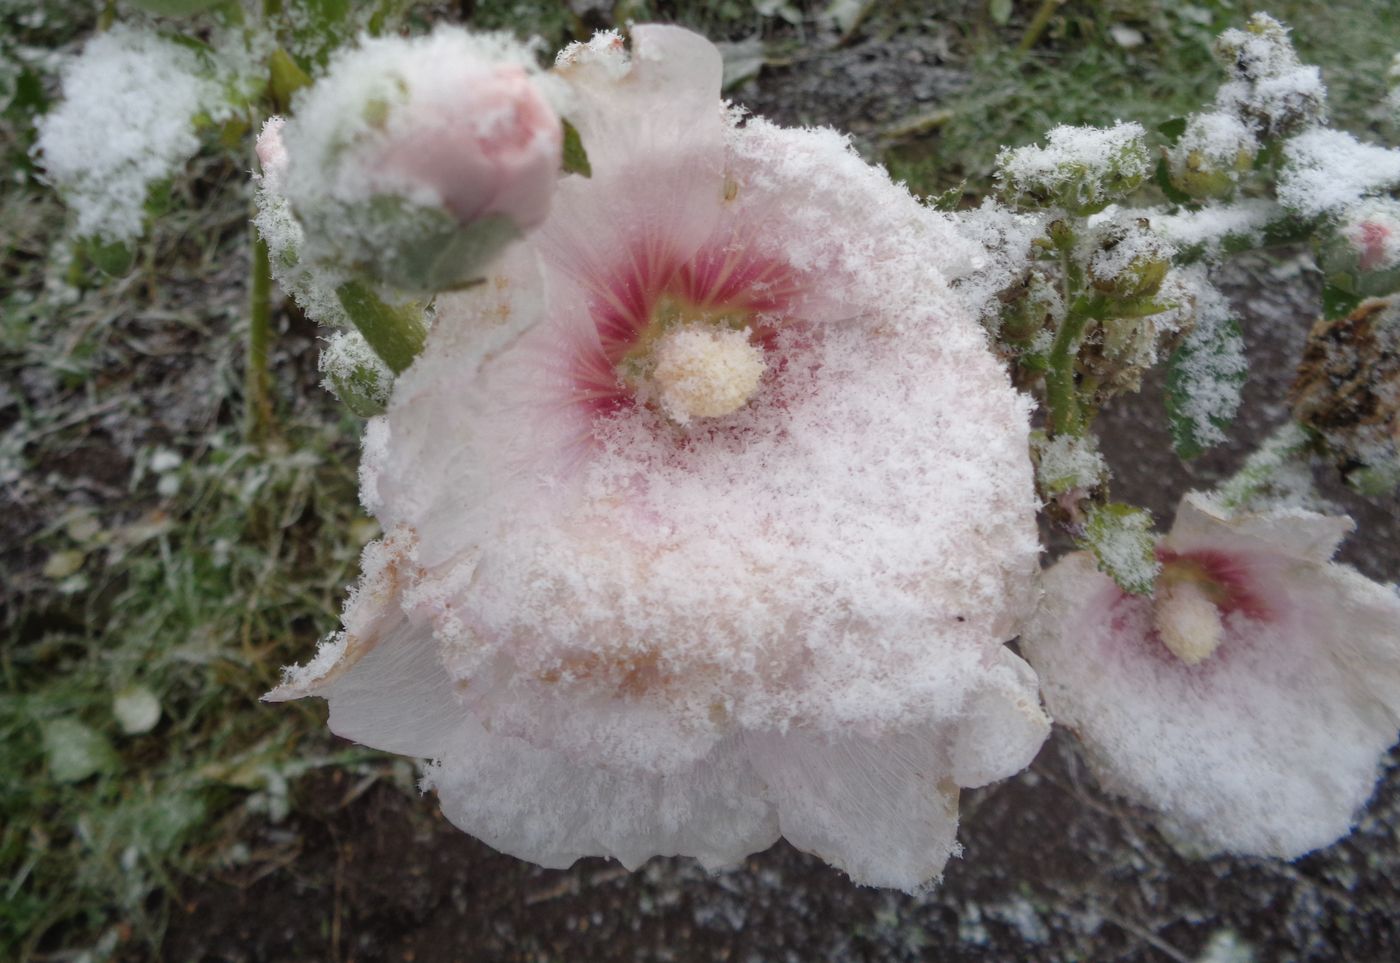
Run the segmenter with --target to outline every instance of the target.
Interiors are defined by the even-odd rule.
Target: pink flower
[[[284,194],[307,231],[307,257],[320,262],[368,270],[401,287],[438,290],[479,278],[489,262],[505,245],[545,221],[561,165],[563,125],[547,97],[549,83],[539,75],[530,51],[509,39],[443,27],[426,38],[376,38],[334,59],[323,77],[296,100],[293,119],[266,135],[262,148],[285,161],[273,189]]]
[[[1297,509],[1230,515],[1209,496],[1192,493],[1181,502],[1174,528],[1158,549],[1162,567],[1153,599],[1126,595],[1081,552],[1067,556],[1045,574],[1043,607],[1022,635],[1023,652],[1041,677],[1045,701],[1057,720],[1077,733],[1105,787],[1159,810],[1166,831],[1190,847],[1293,858],[1345,836],[1375,786],[1380,758],[1395,740],[1400,720],[1400,596],[1347,567],[1328,561],[1352,522]]]
[[[271,697],[325,696],[334,731],[374,746],[436,760],[426,778],[452,822],[500,849],[551,867],[602,854],[634,867],[657,853],[694,855],[711,867],[731,865],[783,835],[865,883],[912,889],[935,877],[954,850],[958,792],[1014,773],[1031,760],[1048,731],[1032,672],[1003,646],[1029,606],[1037,555],[1025,401],[1014,392],[944,270],[963,270],[981,250],[855,155],[832,131],[785,130],[722,108],[720,55],[706,40],[674,27],[637,27],[630,56],[614,33],[567,49],[558,64],[594,174],[562,180],[548,220],[501,262],[487,284],[440,300],[426,351],[396,382],[388,413],[367,430],[362,496],[390,535],[366,551],[364,581],[346,609],[345,628]]]

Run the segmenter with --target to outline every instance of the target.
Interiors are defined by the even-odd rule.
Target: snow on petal
[[[547,220],[504,258],[482,286],[441,299],[424,353],[396,379],[386,414],[368,425],[361,496],[387,531],[412,533],[412,577],[399,595],[376,591],[372,573],[347,613],[347,633],[378,604],[404,650],[434,653],[397,659],[388,683],[400,692],[354,713],[355,738],[374,745],[423,728],[437,760],[428,777],[451,821],[503,850],[553,867],[598,854],[635,866],[654,854],[689,854],[712,866],[729,865],[782,834],[869,884],[915,889],[938,875],[955,844],[957,790],[1005,776],[1028,764],[1049,730],[1030,670],[1003,647],[1033,605],[1038,549],[1025,401],[1010,386],[964,296],[949,285],[975,268],[981,246],[858,158],[843,137],[827,130],[789,130],[721,109],[719,55],[703,39],[671,27],[636,27],[630,53],[609,33],[560,57],[573,119],[589,149],[592,177],[565,176]],[[383,642],[331,686],[301,685],[336,709]],[[455,711],[418,715],[432,665]],[[435,720],[456,718],[446,745]]]
[[[1155,599],[1125,595],[1081,552],[1065,557],[1045,574],[1043,606],[1022,635],[1023,651],[1040,676],[1047,705],[1058,720],[1077,734],[1105,787],[1159,810],[1164,829],[1188,848],[1294,858],[1348,834],[1377,781],[1381,757],[1395,741],[1400,723],[1400,595],[1328,560],[1351,521],[1293,509],[1230,516],[1211,498],[1193,494],[1182,502],[1174,529],[1159,549],[1163,563]]]

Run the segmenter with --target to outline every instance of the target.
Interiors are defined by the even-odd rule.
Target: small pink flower
[[[1045,574],[1043,607],[1022,635],[1023,652],[1040,675],[1047,705],[1056,719],[1078,735],[1105,787],[1159,810],[1165,829],[1189,847],[1293,858],[1345,836],[1375,786],[1380,758],[1394,741],[1400,724],[1400,595],[1329,559],[1351,521],[1292,508],[1231,516],[1207,495],[1193,494],[1182,500],[1174,527],[1158,549],[1162,567],[1153,598],[1126,595],[1081,552],[1065,557]]]
[[[492,215],[506,218],[522,232],[538,226],[546,217],[561,161],[562,131],[560,120],[525,70],[519,64],[463,61],[447,64],[423,89],[411,89],[407,101],[391,112],[382,135],[364,148],[369,183],[378,191],[412,193],[430,190],[464,225]]]
[[[688,854],[719,868],[785,837],[869,884],[915,889],[937,875],[955,849],[958,792],[1007,776],[1029,763],[1048,731],[1031,671],[1003,645],[1029,607],[1037,555],[1026,402],[1016,394],[943,268],[968,263],[981,249],[856,156],[833,131],[787,130],[724,110],[721,56],[708,41],[675,27],[637,27],[630,56],[614,33],[566,50],[558,65],[593,172],[561,180],[547,221],[501,261],[485,285],[441,299],[424,354],[397,380],[387,414],[368,427],[362,495],[390,536],[366,552],[366,575],[345,613],[345,628],[272,697],[325,696],[334,731],[368,744],[437,760],[427,775],[451,821],[499,849],[552,867],[603,854],[634,867],[655,854]]]
[[[505,246],[541,224],[547,216],[562,162],[563,124],[547,98],[551,85],[539,72],[528,49],[507,38],[443,27],[427,37],[368,39],[332,60],[325,75],[296,99],[291,120],[267,129],[259,151],[282,170],[267,187],[286,198],[306,233],[301,257],[337,270],[367,271],[399,287],[435,291],[477,280]]]

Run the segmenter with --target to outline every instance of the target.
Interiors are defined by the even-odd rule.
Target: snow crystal
[[[1335,214],[1361,201],[1363,197],[1400,186],[1400,149],[1391,149],[1362,142],[1349,133],[1331,129],[1314,129],[1292,138],[1284,146],[1285,163],[1279,177],[1277,190],[1280,203],[1294,213],[1309,218]]]
[[[1226,196],[1238,182],[1242,174],[1250,169],[1258,147],[1255,135],[1248,126],[1235,115],[1223,110],[1191,115],[1183,134],[1168,150],[1168,158],[1173,180],[1180,188],[1195,196]]]
[[[960,234],[979,245],[980,251],[960,265],[952,258],[947,269],[954,290],[962,296],[972,315],[994,330],[1002,307],[997,295],[1012,285],[1024,274],[1033,241],[1044,234],[1044,214],[1018,213],[988,197],[978,208],[948,215]]]
[[[364,404],[368,409],[381,408],[387,403],[393,382],[393,374],[357,330],[336,331],[328,340],[320,355],[319,369],[324,376],[322,386],[348,403],[356,405]],[[356,397],[350,400],[343,396],[344,391],[353,393]]]
[[[189,48],[140,29],[119,25],[94,37],[62,72],[63,103],[40,120],[36,147],[49,176],[77,215],[77,234],[112,241],[130,240],[142,234],[148,188],[170,175],[200,147],[192,121],[198,112],[221,113],[221,90],[210,64]]]
[[[1084,214],[1097,210],[1136,187],[1151,169],[1144,128],[1136,122],[1119,122],[1110,128],[1081,127],[1062,125],[1048,132],[1045,147],[1033,145],[1019,148],[1004,148],[996,158],[999,187],[1013,197],[1037,204],[1064,207]]]

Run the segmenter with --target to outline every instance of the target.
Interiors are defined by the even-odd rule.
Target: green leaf
[[[1333,283],[1324,283],[1322,293],[1323,317],[1328,320],[1336,320],[1344,317],[1356,309],[1362,299],[1359,295]]]
[[[591,177],[591,166],[579,133],[576,127],[567,120],[563,120],[563,172],[568,173],[577,173],[585,177]]]
[[[122,241],[105,242],[95,238],[89,238],[80,242],[80,250],[90,263],[109,276],[120,277],[129,272],[134,264],[135,256],[134,250]]]
[[[269,90],[275,109],[280,113],[285,113],[290,110],[291,100],[296,91],[311,84],[313,79],[285,50],[279,47],[269,57]]]
[[[1230,318],[1213,325],[1198,324],[1171,356],[1167,369],[1165,401],[1174,448],[1181,459],[1193,459],[1224,439],[1224,433],[1231,423],[1238,408],[1241,388],[1246,378],[1242,334],[1239,324]]]
[[[1157,126],[1156,130],[1166,138],[1169,143],[1175,144],[1185,131],[1187,124],[1187,119],[1183,117],[1177,117],[1169,120]]]
[[[988,7],[988,13],[992,21],[999,26],[1005,26],[1010,20],[1013,10],[1012,0],[989,0]]]
[[[1169,168],[1165,156],[1158,160],[1154,173],[1154,180],[1167,198],[1175,204],[1187,204],[1193,201],[1191,196],[1177,188],[1171,181]]]
[[[42,723],[42,743],[51,778],[62,783],[79,782],[101,772],[109,772],[117,769],[118,761],[116,754],[103,736],[78,720],[71,718],[59,718]]]
[[[1145,510],[1121,503],[1109,503],[1089,510],[1080,547],[1090,551],[1101,570],[1110,576],[1118,586],[1129,593],[1143,595],[1151,594],[1160,566],[1155,554],[1157,538],[1151,514]]]
[[[385,303],[368,283],[352,280],[340,286],[336,292],[341,305],[374,351],[396,375],[407,369],[421,350],[426,338],[422,307],[415,303],[396,306]]]
[[[187,16],[204,11],[222,0],[128,0],[132,5],[147,12],[162,16],[170,16],[174,17]]]

